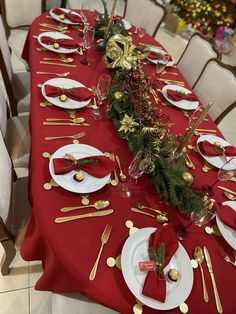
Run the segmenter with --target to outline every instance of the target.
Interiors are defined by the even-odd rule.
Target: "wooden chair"
[[[1,262],[1,271],[2,275],[7,275],[9,271],[9,266],[14,258],[15,254],[16,254],[15,243],[17,236],[19,230],[26,230],[25,226],[26,227],[30,213],[30,206],[28,202],[28,195],[27,190],[28,190],[26,177],[18,179],[14,183],[14,174],[12,166],[12,162],[7,151],[3,138],[0,131],[0,161],[1,159],[0,168],[0,200],[1,198],[0,207],[0,241],[3,247],[5,253]],[[21,235],[22,238],[22,232]]]
[[[213,104],[209,112],[212,119],[218,124],[219,124],[224,117],[229,114],[232,109],[236,107],[236,67],[225,64],[218,59],[210,59],[206,64],[202,72],[193,87],[194,91],[199,98],[203,105],[207,105],[213,99]]]
[[[5,33],[1,17],[0,15],[0,68],[8,98],[11,110],[14,116],[18,114],[18,112],[22,112],[29,111],[29,103],[30,99],[29,95],[30,91],[30,72],[25,72],[13,73],[10,50],[8,44]],[[22,102],[19,105],[18,102],[20,101]]]
[[[142,22],[144,18],[148,23],[147,30],[146,28],[147,33],[148,33],[154,37],[155,37],[156,34],[167,13],[167,12],[166,8],[154,0],[126,0],[125,3],[124,18],[132,24],[138,27],[141,26]]]
[[[29,115],[13,116],[12,118],[10,115],[9,109],[7,104],[1,87],[0,90],[0,130],[3,137],[5,141],[9,154],[11,157],[13,164],[15,168],[24,167],[28,167],[30,146],[30,142],[29,119]]]
[[[215,47],[213,40],[208,38],[197,32],[192,35],[186,47],[177,64],[178,67],[191,87],[194,85],[207,61],[212,58],[217,58],[221,59],[221,55]]]

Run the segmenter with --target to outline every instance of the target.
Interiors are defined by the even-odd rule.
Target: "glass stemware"
[[[164,71],[169,61],[170,57],[168,54],[161,54],[156,64],[156,78],[157,80]]]
[[[141,40],[145,35],[146,34],[149,23],[148,24],[147,20],[143,20],[140,25],[137,29],[137,33],[139,40],[138,39],[138,44],[139,44]]]
[[[96,120],[99,120],[103,118],[103,113],[101,109],[101,106],[103,102],[106,98],[110,87],[111,81],[111,76],[106,74],[101,74],[96,89],[96,96],[98,100],[98,109],[96,109],[92,111],[91,112],[92,117]]]
[[[233,157],[231,158],[223,164],[223,165],[219,170],[217,176],[218,174],[218,177],[216,181],[211,185],[209,185],[205,184],[201,186],[201,191],[205,194],[209,196],[213,196],[214,195],[214,191],[213,187],[220,181],[226,181],[230,179],[235,175],[236,175],[236,157]]]
[[[88,28],[90,29],[86,29],[86,31],[84,33],[84,37],[83,44],[85,51],[84,55],[84,59],[81,60],[80,63],[85,65],[89,65],[90,63],[87,59],[87,55],[88,49],[90,49],[94,43],[94,28]]]
[[[204,225],[214,218],[215,216],[218,205],[216,204],[215,200],[211,200],[210,204],[206,204],[206,201],[203,206],[203,207],[193,210],[191,214],[191,222],[186,226],[179,224],[175,226],[176,235],[178,239],[183,240],[184,240],[189,237],[189,235],[188,228],[193,224],[200,226]]]
[[[120,182],[117,187],[117,189],[116,187],[118,193],[119,193],[122,198],[126,198],[131,197],[132,193],[131,185],[133,182],[133,180],[136,185],[137,183],[139,178],[141,177],[145,170],[141,165],[142,165],[141,161],[143,160],[143,151],[139,151],[135,156],[131,162],[128,168],[128,172],[131,180],[130,179],[128,183]]]

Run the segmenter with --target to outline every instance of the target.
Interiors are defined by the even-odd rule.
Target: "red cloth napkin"
[[[159,228],[155,232],[151,234],[149,241],[149,247],[157,248],[161,242],[165,244],[165,267],[169,263],[172,257],[178,248],[178,242],[172,224],[168,224]],[[156,271],[150,271],[147,275],[144,284],[142,292],[145,296],[155,299],[161,302],[165,302],[166,294],[166,280],[160,278]]]
[[[53,44],[57,43],[59,44],[59,48],[62,47],[60,48],[74,49],[78,48],[78,42],[77,40],[69,39],[56,39],[46,36],[42,36],[41,38],[41,42],[46,45],[55,45]]]
[[[168,97],[175,101],[187,100],[190,101],[198,101],[198,99],[196,95],[192,93],[187,94],[183,94],[177,91],[169,89],[167,89],[167,93]]]
[[[70,89],[66,89],[50,85],[47,84],[43,87],[45,88],[45,92],[48,97],[57,97],[62,95],[63,94],[72,99],[78,101],[86,101],[90,99],[93,95],[91,91],[84,87],[75,87]]]
[[[221,148],[207,141],[203,141],[197,144],[202,154],[209,156],[219,156],[225,154],[223,155],[230,156],[236,156],[236,148],[233,146],[226,146]]]
[[[152,59],[153,60],[159,60],[161,55],[163,55],[159,52],[151,51],[149,51],[148,58]]]
[[[64,174],[77,169],[82,170],[97,178],[102,178],[104,177],[113,171],[115,167],[115,163],[106,157],[104,156],[90,156],[83,158],[77,159],[77,160],[70,155],[73,158],[57,158],[53,159],[53,162],[55,174]],[[86,163],[84,162],[88,160],[92,162]]]
[[[221,221],[226,225],[235,230],[236,230],[236,211],[229,206],[225,205],[221,205],[217,210],[217,213]]]
[[[64,11],[59,8],[56,8],[52,10],[53,13],[57,15],[63,15],[72,22],[75,23],[83,23],[80,16],[73,14],[69,13],[65,13]]]

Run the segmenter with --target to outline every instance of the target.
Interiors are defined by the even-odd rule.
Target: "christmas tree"
[[[186,24],[190,24],[194,28],[205,34],[212,36],[215,32],[218,27],[230,27],[234,29],[236,26],[236,0],[230,0],[222,1],[216,0],[210,1],[202,0],[173,0],[172,2],[176,7],[176,12],[178,16],[185,20]]]

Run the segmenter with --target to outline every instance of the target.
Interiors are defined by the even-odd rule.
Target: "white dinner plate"
[[[168,97],[167,92],[168,89],[176,91],[182,91],[186,93],[187,94],[191,93],[191,91],[184,87],[183,87],[176,85],[165,85],[162,90],[162,93],[167,100],[173,105],[179,108],[186,110],[194,110],[198,107],[199,103],[199,101],[191,101],[185,100],[175,101]]]
[[[171,283],[167,282],[167,294],[165,303],[160,302],[151,298],[147,297],[142,294],[143,285],[147,274],[146,272],[140,272],[138,264],[140,262],[149,260],[148,251],[148,243],[150,235],[156,230],[156,228],[143,228],[136,232],[127,239],[123,247],[121,257],[121,263],[123,276],[127,285],[136,298],[144,304],[152,308],[162,310],[168,310],[177,307],[187,299],[191,291],[193,283],[193,272],[189,257],[183,246],[179,242],[179,247],[169,263],[165,268],[163,272],[167,273],[170,268],[175,268],[180,272],[180,276],[177,282]]]
[[[42,94],[45,98],[47,100],[51,103],[59,107],[67,109],[76,109],[84,107],[88,105],[90,101],[90,99],[85,101],[78,101],[71,99],[70,100],[69,96],[65,102],[63,102],[59,100],[59,96],[57,97],[50,97],[46,95],[45,90],[45,85],[50,85],[62,88],[66,88],[67,89],[75,87],[83,87],[87,88],[83,84],[74,80],[65,78],[54,78],[49,80],[44,83],[41,89]]]
[[[73,179],[74,174],[78,171],[73,170],[70,172],[62,175],[58,175],[54,173],[53,158],[64,158],[66,153],[70,154],[76,158],[76,159],[93,156],[103,155],[103,153],[95,147],[83,144],[71,144],[62,147],[59,149],[51,156],[49,164],[49,170],[51,175],[55,182],[65,189],[72,192],[79,193],[90,193],[98,190],[105,186],[110,178],[110,174],[102,178],[98,178],[91,175],[83,171],[85,177],[82,182],[78,182]]]
[[[45,48],[51,51],[58,53],[62,53],[66,54],[73,53],[77,51],[77,48],[69,49],[61,47],[60,47],[57,49],[54,48],[53,45],[48,45],[44,43],[41,42],[41,38],[44,36],[53,38],[54,39],[71,39],[72,41],[72,37],[71,37],[60,32],[44,32],[40,34],[39,35],[37,38],[39,43]]]
[[[63,20],[60,19],[59,15],[56,14],[52,12],[53,10],[52,8],[49,12],[49,13],[51,16],[51,17],[60,22],[63,23],[71,25],[77,25],[81,23],[77,23],[73,22],[70,20],[66,18]],[[71,13],[80,17],[81,17],[80,14],[77,13],[77,12],[69,10],[70,9],[59,8],[66,13]]]
[[[161,54],[165,55],[168,53],[166,52],[162,49],[154,46],[151,46],[150,48],[150,52],[151,51]],[[157,62],[164,63],[161,61],[149,58],[147,58],[149,61],[155,64],[159,63]],[[166,67],[170,67],[174,65],[175,63],[175,61],[171,60],[167,63]]]
[[[199,143],[206,140],[207,141],[213,144],[216,142],[217,142],[221,143],[222,147],[228,146],[232,145],[220,137],[213,135],[203,135],[197,139],[197,148]],[[217,168],[221,168],[225,163],[226,162],[223,156],[209,156],[202,154],[199,148],[198,149],[199,152],[205,160]],[[227,157],[227,159],[231,158],[231,157],[236,157],[236,156],[232,156],[230,157]]]
[[[127,30],[131,29],[132,25],[127,21],[128,20],[122,19],[123,25],[124,23],[124,28]]]
[[[221,233],[224,238],[233,249],[236,250],[236,230],[233,229],[223,223],[220,219],[218,215],[216,215],[216,219],[217,225]],[[227,205],[234,209],[236,212],[236,201],[226,201],[221,204],[223,205]]]

